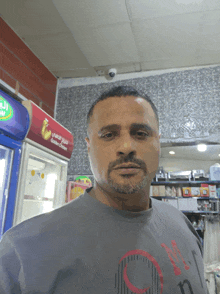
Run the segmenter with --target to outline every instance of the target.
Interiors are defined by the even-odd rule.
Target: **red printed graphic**
[[[185,270],[189,270],[190,268],[186,263],[181,254],[179,249],[178,248],[176,243],[175,240],[172,240],[171,242],[173,250],[173,252],[166,244],[162,243],[161,245],[166,251],[171,262],[173,266],[174,272],[175,275],[179,275],[181,274],[181,270],[180,269],[175,263],[174,258],[178,263],[179,261],[177,256],[177,252],[178,253],[184,265]],[[172,258],[173,255],[174,259]]]
[[[159,265],[153,256],[151,256],[148,252],[141,250],[132,250],[128,252],[120,259],[119,264],[120,266],[124,262],[126,263],[123,269],[123,278],[126,285],[128,289],[134,293],[140,294],[145,293],[152,287],[143,288],[145,289],[140,289],[133,285],[130,281],[127,274],[127,269],[129,265],[129,257],[131,258],[133,257],[134,259],[142,256],[143,257],[147,258],[151,263],[152,265],[152,271],[153,269],[157,272],[158,278],[159,283],[158,284],[160,287],[160,294],[162,294],[163,290],[163,275]],[[159,291],[156,292],[159,293]]]
[[[124,273],[123,274],[124,280],[127,286],[132,292],[140,294],[144,293],[148,292],[147,291],[150,287],[144,289],[140,289],[134,286],[129,280],[127,274],[127,263],[124,269]]]

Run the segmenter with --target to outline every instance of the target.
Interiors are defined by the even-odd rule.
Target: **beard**
[[[143,189],[148,183],[149,182],[149,178],[147,174],[146,173],[144,177],[141,181],[137,182],[132,178],[136,177],[132,175],[119,175],[125,179],[125,183],[119,183],[110,176],[110,173],[108,176],[108,182],[109,186],[115,190],[115,192],[122,194],[132,194],[137,193]]]

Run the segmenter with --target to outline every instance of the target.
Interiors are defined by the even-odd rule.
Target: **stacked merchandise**
[[[69,202],[77,198],[85,192],[85,190],[92,186],[92,183],[89,177],[85,176],[79,176],[74,180],[76,181],[69,181],[67,182],[66,197],[66,202]]]

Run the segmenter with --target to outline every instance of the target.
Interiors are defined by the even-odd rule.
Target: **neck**
[[[149,196],[150,186],[145,187],[145,189],[140,191],[141,192],[130,194],[123,194],[106,190],[101,187],[95,182],[94,186],[88,194],[99,201],[106,205],[120,210],[124,210],[136,212],[137,212],[150,209],[150,198]]]

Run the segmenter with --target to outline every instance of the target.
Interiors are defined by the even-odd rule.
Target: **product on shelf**
[[[166,185],[165,192],[165,196],[172,197],[172,191],[171,187],[167,186]]]
[[[198,211],[210,211],[212,210],[212,206],[210,202],[208,201],[210,200],[197,200],[198,204]]]
[[[177,187],[176,192],[176,196],[178,197],[182,197],[182,189],[179,187]]]
[[[68,202],[77,198],[85,192],[85,190],[92,186],[92,182],[91,181],[88,177],[84,176],[78,176],[75,181],[67,181],[66,198],[66,202]]]
[[[183,193],[183,197],[191,197],[192,196],[191,193],[191,187],[183,187],[182,189]]]
[[[220,181],[220,164],[218,163],[217,163],[212,166],[210,166],[210,181]]]
[[[168,172],[168,179],[172,180],[183,179],[188,180],[190,181],[192,176],[192,172],[190,171],[181,171],[177,172]]]
[[[160,196],[159,191],[159,186],[152,186],[152,193],[154,197],[156,197]]]
[[[217,198],[220,198],[220,188],[217,188],[216,190]]]
[[[200,187],[191,187],[191,196],[194,197],[200,197]]]
[[[164,179],[166,182],[167,178],[167,174],[163,169],[163,167],[159,167],[158,171],[156,172],[155,179],[157,183],[158,179]]]
[[[209,185],[209,197],[213,198],[217,198],[216,189],[216,185]]]
[[[159,185],[159,196],[165,196],[166,192],[165,191],[165,185],[161,185],[160,187]]]
[[[200,196],[203,197],[209,197],[209,185],[207,184],[201,184],[200,192]]]
[[[173,185],[172,190],[172,197],[176,197],[177,195],[176,189]]]
[[[192,178],[195,182],[196,179],[202,178],[206,178],[207,177],[204,170],[192,170]]]

